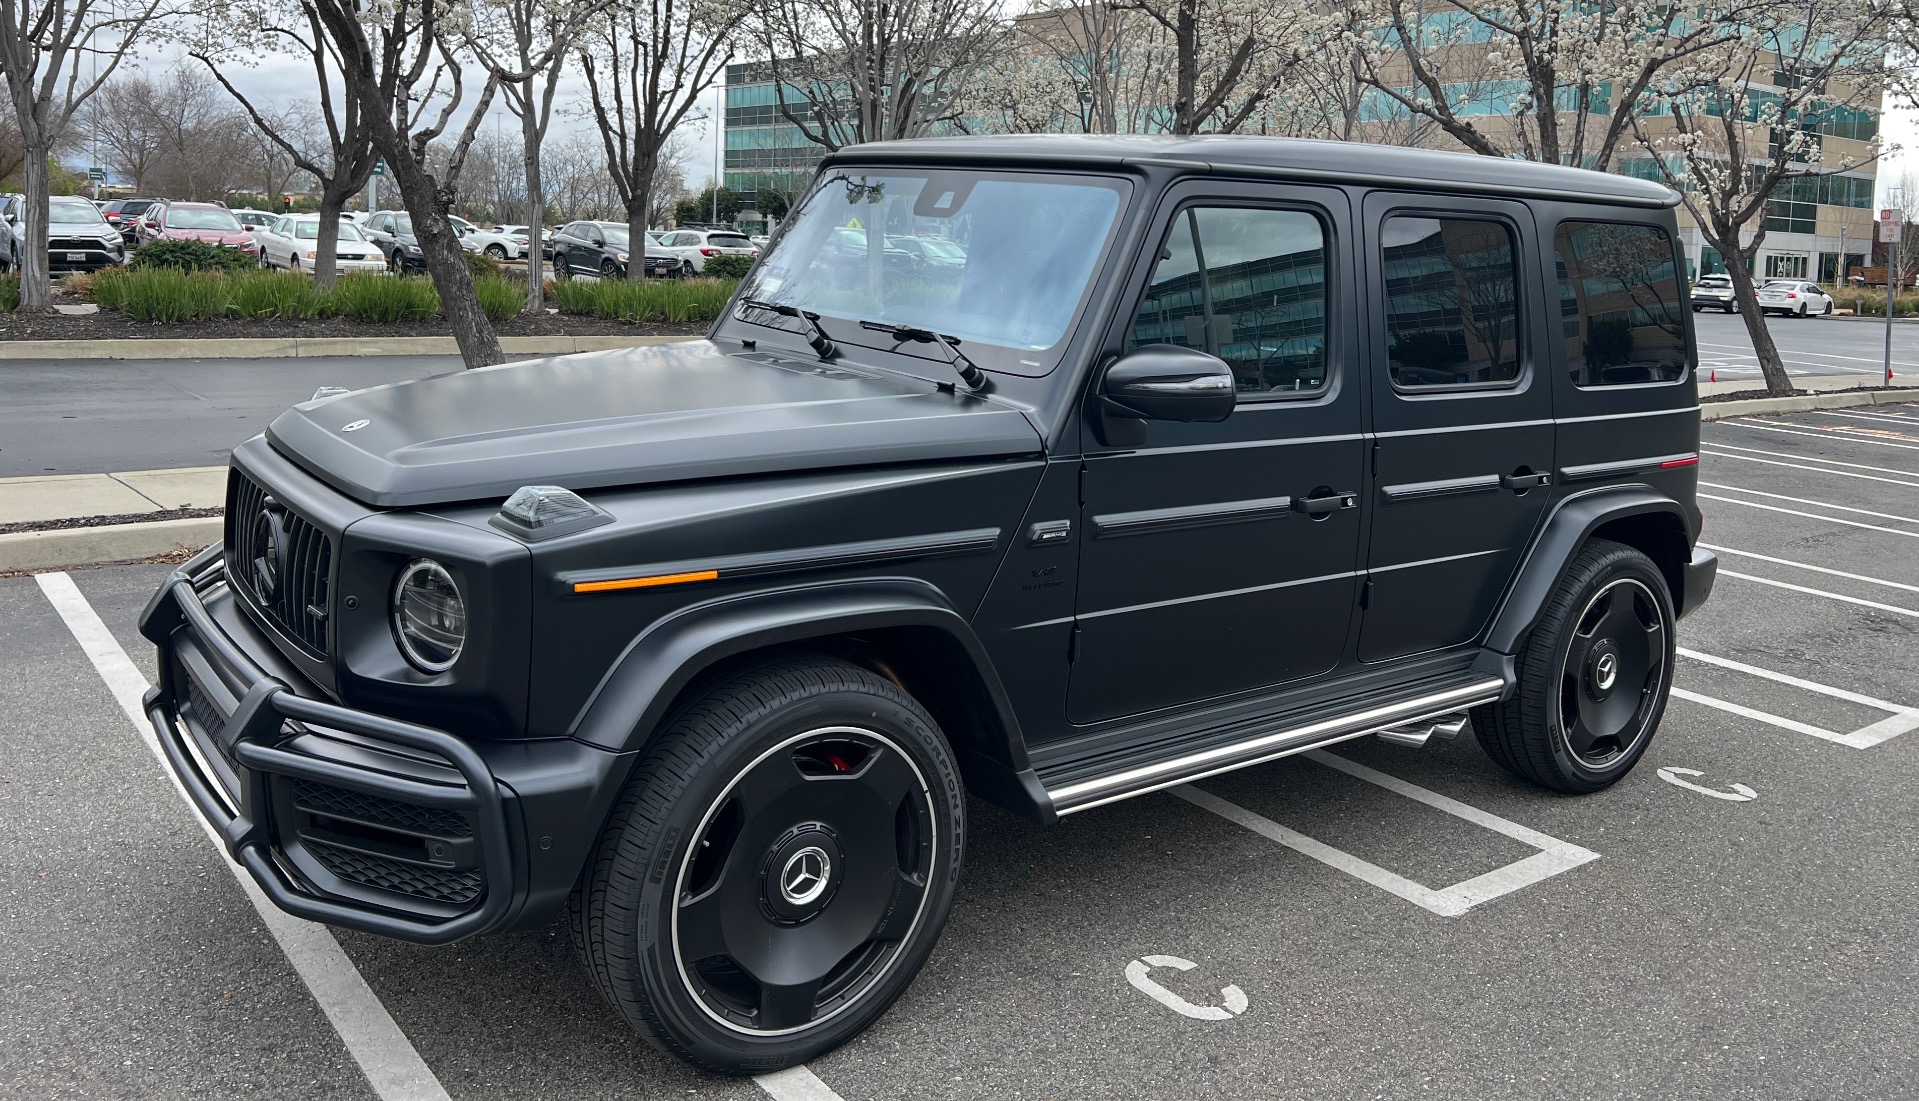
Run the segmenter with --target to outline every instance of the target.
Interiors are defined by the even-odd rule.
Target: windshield
[[[630,239],[627,227],[610,225],[602,227],[606,245],[620,248],[627,248]]]
[[[60,202],[56,201],[49,204],[49,225],[95,225],[104,224],[104,219],[98,210],[89,203],[81,202]]]
[[[1123,183],[1098,178],[960,170],[934,172],[839,170],[830,172],[792,215],[778,244],[751,275],[741,297],[794,306],[853,324],[826,325],[834,340],[890,348],[887,338],[862,333],[856,322],[868,320],[917,327],[1012,351],[980,359],[981,365],[1021,373],[1042,372],[1052,365],[1035,354],[1055,347],[1066,335],[1117,220]],[[956,263],[928,265],[867,227],[892,235],[941,238],[958,244]]]
[[[413,228],[410,214],[396,216],[394,220],[395,230],[398,234],[411,236],[413,233]]]
[[[238,231],[242,228],[229,211],[217,209],[174,208],[165,219],[169,228]]]
[[[749,239],[743,235],[715,234],[708,235],[707,241],[711,247],[731,248],[748,248],[752,247]]]
[[[1716,275],[1709,275],[1699,278],[1697,285],[1704,286],[1723,286],[1731,284],[1729,276]]]
[[[312,221],[294,223],[294,237],[301,240],[314,240],[318,238],[319,223]],[[338,241],[363,241],[357,228],[350,223],[343,220],[338,224]]]

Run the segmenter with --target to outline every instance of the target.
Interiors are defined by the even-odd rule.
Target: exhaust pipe
[[[1434,736],[1448,741],[1458,737],[1467,726],[1468,716],[1463,712],[1456,712],[1444,716],[1382,729],[1376,732],[1376,736],[1384,741],[1413,748],[1421,748]]]

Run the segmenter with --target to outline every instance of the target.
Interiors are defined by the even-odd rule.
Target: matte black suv
[[[600,992],[647,1038],[703,1067],[744,1074],[798,1062],[847,1039],[883,1013],[927,957],[951,908],[967,833],[968,793],[1041,822],[1369,733],[1412,744],[1471,725],[1498,766],[1559,792],[1596,792],[1628,773],[1654,736],[1672,680],[1675,621],[1708,597],[1716,562],[1697,546],[1695,357],[1669,190],[1632,178],[1434,152],[1264,139],[1068,139],[1036,137],[875,143],[837,152],[705,341],[535,361],[323,398],[293,408],[233,454],[225,541],[176,571],[142,616],[162,674],[146,705],[174,771],[264,892],[293,914],[428,944],[567,919]],[[907,269],[885,263],[885,236],[952,240],[964,263]],[[843,255],[849,228],[871,249],[858,270]]]

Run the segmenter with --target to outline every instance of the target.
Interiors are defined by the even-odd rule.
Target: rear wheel
[[[486,247],[485,251],[486,255],[496,261],[503,261],[507,259],[507,254],[504,247],[496,243]]]
[[[1519,687],[1509,700],[1475,709],[1472,722],[1481,745],[1500,766],[1543,786],[1570,793],[1596,792],[1622,779],[1642,757],[1658,726],[1670,689],[1674,650],[1672,602],[1663,576],[1654,562],[1634,548],[1605,540],[1593,540],[1574,558],[1519,656]]]
[[[575,939],[599,991],[652,1043],[699,1066],[725,1073],[760,1073],[811,1058],[856,1036],[902,993],[932,949],[950,909],[962,853],[966,811],[956,765],[936,724],[903,689],[864,669],[833,659],[784,660],[724,682],[683,712],[646,752],[607,824],[571,907]]]
[[[564,255],[556,252],[551,260],[556,280],[569,280],[573,273]]]

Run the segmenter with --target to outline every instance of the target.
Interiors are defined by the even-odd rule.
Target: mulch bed
[[[186,339],[285,338],[450,336],[450,330],[442,320],[380,324],[337,318],[294,320],[239,318],[167,324],[140,322],[115,311],[104,309],[92,315],[72,316],[55,313],[0,312],[0,340]],[[518,317],[494,327],[499,336],[699,336],[710,327],[703,323],[635,323],[574,315],[550,315]],[[59,304],[77,304],[79,300],[56,295]]]
[[[1813,393],[1826,394],[1892,391],[1919,391],[1919,387],[1871,385],[1863,385],[1840,390],[1832,390],[1810,391],[1796,388],[1786,395],[1774,395],[1763,389],[1737,391],[1700,397],[1701,404],[1731,401],[1761,399],[1784,396],[1805,396]]]
[[[121,515],[63,518],[0,524],[0,535],[18,532],[60,530],[194,518],[216,517],[224,514],[224,508],[190,508]]]

